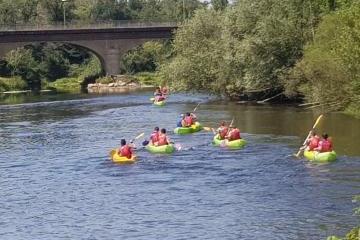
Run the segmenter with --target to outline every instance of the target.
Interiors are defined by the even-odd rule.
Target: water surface
[[[313,165],[303,159],[297,160],[289,155],[295,152],[315,120],[318,114],[292,107],[276,106],[257,106],[218,102],[206,96],[172,95],[167,106],[162,109],[149,104],[149,93],[138,93],[62,100],[19,104],[0,106],[0,235],[0,239],[323,239],[332,234],[343,234],[360,222],[352,213],[351,196],[360,193],[360,154],[358,144],[360,121],[339,113],[327,114],[321,124],[320,131],[328,131],[333,137],[340,160],[332,164]],[[136,151],[140,159],[136,164],[124,166],[112,164],[108,159],[109,150],[117,146],[122,137],[129,139],[143,132],[150,134],[152,128],[157,125],[172,130],[176,119],[181,112],[191,111],[198,102],[202,102],[197,111],[198,118],[207,126],[215,126],[223,119],[230,121],[234,117],[249,145],[242,150],[231,151],[211,146],[212,135],[208,131],[186,136],[170,135],[173,140],[182,145],[182,150],[170,156],[153,155],[140,148]]]

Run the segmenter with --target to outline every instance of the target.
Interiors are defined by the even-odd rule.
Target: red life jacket
[[[236,128],[232,130],[231,129],[230,134],[229,141],[231,141],[236,140],[242,138],[240,137],[240,133],[239,129]]]
[[[310,138],[309,143],[309,149],[310,151],[318,147],[319,145],[320,140],[318,136],[314,136]]]
[[[167,138],[166,134],[160,134],[159,137],[158,146],[166,145],[170,144],[167,142]]]
[[[120,151],[120,155],[126,157],[130,159],[132,156],[132,151],[130,146],[126,145],[125,145],[121,147]]]
[[[150,138],[153,145],[154,143],[159,141],[159,132],[155,131],[151,134]]]
[[[332,151],[332,145],[331,141],[323,139],[323,141],[322,139],[319,143],[320,148],[320,152],[328,152]]]
[[[193,120],[191,116],[186,116],[184,119],[186,126],[188,126],[188,127],[192,125],[193,124]]]
[[[224,126],[223,126],[221,127],[220,128],[220,132],[219,133],[220,139],[225,139],[226,134],[227,136],[228,131],[228,127]]]

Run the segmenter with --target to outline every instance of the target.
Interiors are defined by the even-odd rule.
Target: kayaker
[[[315,131],[313,131],[311,132],[311,136],[307,141],[307,147],[306,149],[310,151],[312,151],[316,148],[318,147],[320,141],[320,137],[317,135]]]
[[[159,141],[159,127],[155,127],[154,130],[150,136],[150,142],[153,146],[154,145]]]
[[[240,132],[240,131],[236,126],[232,125],[230,127],[229,125],[229,130],[225,138],[226,139],[230,140],[228,141],[232,141],[236,140],[241,139]]]
[[[162,128],[164,129],[161,129],[159,136],[159,141],[157,142],[157,146],[168,145],[170,143],[170,139],[169,138],[166,134],[166,129]]]
[[[185,120],[185,115],[183,114],[181,114],[179,119],[177,123],[177,127],[181,127],[185,126],[185,123],[184,118]]]
[[[161,88],[162,95],[168,95],[169,91],[168,93],[168,88],[165,86]]]
[[[218,137],[220,140],[224,140],[226,136],[227,135],[229,130],[228,127],[227,127],[225,122],[224,121],[222,122],[221,123],[218,129],[217,128]]]
[[[160,87],[157,87],[154,93],[155,99],[156,102],[165,100],[165,98],[162,93]]]
[[[185,118],[184,117],[185,127],[189,127],[194,123],[193,120],[193,119],[190,113],[188,112],[187,111]]]
[[[133,154],[132,150],[133,146],[129,144],[126,144],[126,140],[125,139],[121,139],[121,146],[118,151],[118,155],[120,156],[127,157],[129,160],[132,156],[132,152]]]
[[[327,133],[323,133],[325,134],[322,134],[322,138],[319,142],[319,144],[317,148],[314,148],[314,151],[323,152],[331,152],[332,150],[332,143],[329,138]]]

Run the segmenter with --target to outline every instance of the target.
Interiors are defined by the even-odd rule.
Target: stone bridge
[[[142,23],[128,24],[94,25],[78,27],[77,26],[57,27],[39,27],[15,28],[0,29],[0,58],[4,58],[7,53],[12,50],[27,45],[38,42],[55,42],[73,44],[87,49],[95,54],[100,60],[103,68],[106,74],[118,74],[121,57],[128,51],[133,48],[142,44],[147,41],[154,40],[168,39],[172,38],[173,32],[176,28],[176,24],[172,23],[154,23],[150,24]]]

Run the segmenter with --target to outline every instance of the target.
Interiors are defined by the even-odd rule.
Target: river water
[[[214,101],[209,96],[172,95],[167,106],[160,108],[149,104],[149,92],[104,96],[81,96],[76,99],[53,96],[45,102],[37,101],[14,105],[0,105],[0,239],[221,239],[325,239],[327,235],[343,234],[359,223],[359,219],[352,215],[352,196],[360,193],[360,151],[359,147],[360,121],[339,113],[327,114],[321,123],[320,131],[327,131],[333,138],[340,159],[335,163],[323,165],[314,165],[303,159],[298,160],[288,155],[295,153],[318,114],[289,106],[247,105]],[[129,139],[143,132],[150,134],[152,128],[157,125],[172,130],[179,113],[192,110],[200,101],[197,116],[204,125],[214,127],[223,119],[230,121],[233,117],[249,144],[245,149],[232,151],[211,146],[212,133],[203,131],[189,136],[169,136],[183,148],[172,155],[162,156],[150,154],[140,147],[137,151],[138,163],[131,165],[113,165],[108,158],[109,150],[117,146],[122,137]]]

